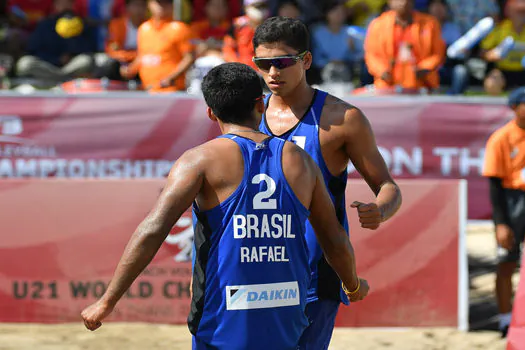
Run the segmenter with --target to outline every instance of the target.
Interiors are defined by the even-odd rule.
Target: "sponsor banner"
[[[361,229],[355,209],[348,209],[351,241],[354,245],[359,275],[369,281],[371,288],[370,296],[364,301],[339,309],[336,325],[347,327],[410,327],[414,326],[437,327],[456,327],[467,330],[468,324],[468,277],[467,254],[465,244],[466,198],[466,185],[464,181],[444,180],[400,180],[400,185],[403,195],[403,206],[397,214],[375,231]],[[365,202],[374,198],[366,184],[350,182],[346,197],[348,203],[357,200]]]
[[[0,185],[0,210],[3,214],[0,226],[0,322],[77,322],[81,310],[104,293],[126,244],[138,224],[147,215],[164,184],[164,180],[4,180]],[[175,226],[155,258],[125,295],[117,307],[113,320],[173,323],[185,323],[189,311],[191,267],[190,259],[193,240],[191,213],[187,212]]]
[[[0,114],[0,178],[45,177],[81,178],[159,178],[167,175],[172,164],[184,151],[219,135],[218,127],[207,118],[204,101],[184,94],[147,97],[117,94],[112,96],[22,97],[2,97],[2,110]],[[351,102],[360,107],[371,121],[381,153],[395,178],[424,178],[443,179],[466,178],[469,183],[469,219],[488,219],[491,213],[487,182],[480,177],[483,160],[485,143],[491,133],[510,119],[513,115],[501,100],[483,99],[397,98],[353,98]],[[356,171],[350,166],[350,177],[358,177]]]
[[[0,322],[78,322],[81,310],[104,293],[126,244],[135,228],[150,210],[164,183],[162,179],[112,180],[16,179],[1,181],[0,186],[0,211],[4,214],[0,223]],[[459,316],[464,309],[458,305],[458,281],[462,271],[458,251],[460,243],[458,216],[458,181],[400,180],[405,203],[399,214],[377,231],[364,230],[359,227],[355,210],[349,209],[352,241],[355,247],[360,275],[369,280],[373,291],[367,300],[341,309],[337,322],[338,326],[457,326]],[[177,223],[154,259],[118,304],[111,321],[134,321],[182,324],[186,321],[190,305],[191,252],[193,241],[191,213],[187,212]],[[252,309],[268,305],[279,306],[296,305],[299,295],[296,282],[292,281],[272,285],[228,286],[230,310]],[[362,181],[350,180],[347,201],[371,199],[370,189]]]
[[[522,260],[519,285],[515,296],[514,301],[511,326],[509,330],[508,337],[507,350],[525,350],[525,268],[523,268],[525,262],[525,258]]]
[[[376,100],[372,98],[355,101],[370,120],[381,152],[394,178],[398,179],[421,178],[468,179],[468,219],[488,219],[491,215],[487,180],[481,177],[486,141],[494,131],[512,119],[514,113],[498,99],[497,102],[502,104],[492,104],[492,99],[454,99],[426,98],[421,100],[412,98],[388,98]],[[350,176],[355,177],[360,176],[353,170]]]
[[[2,110],[0,114],[0,178],[38,177],[83,178],[161,178],[167,175],[174,161],[186,150],[216,137],[219,133],[218,126],[206,117],[204,101],[190,97],[150,98],[59,97],[55,98],[33,97],[2,97]]]

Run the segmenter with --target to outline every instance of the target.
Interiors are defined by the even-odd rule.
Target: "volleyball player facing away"
[[[396,213],[401,204],[401,193],[391,176],[379,151],[369,122],[359,109],[330,95],[309,86],[306,80],[306,72],[312,64],[312,56],[309,50],[309,32],[301,21],[284,17],[274,17],[268,19],[256,29],[253,41],[255,53],[254,61],[271,92],[265,99],[266,110],[259,129],[263,132],[294,142],[308,153],[320,168],[341,224],[348,230],[345,202],[345,191],[347,180],[347,167],[350,160],[376,195],[376,200],[371,203],[354,202],[350,205],[357,210],[362,227],[373,230]],[[340,302],[348,303],[339,278],[327,262],[311,225],[307,223],[306,232],[312,280],[308,293],[308,304],[306,310],[310,323],[300,342],[300,349],[322,350],[328,348]]]
[[[366,296],[369,288],[367,282],[357,277],[353,249],[344,229],[339,223],[320,171],[308,154],[292,143],[260,133],[257,129],[264,107],[259,77],[253,69],[240,63],[229,63],[213,68],[204,79],[202,86],[210,119],[218,122],[223,135],[183,154],[171,169],[167,184],[151,212],[139,226],[128,244],[107,290],[100,300],[83,311],[82,316],[87,329],[94,330],[101,326],[101,321],[110,314],[117,302],[155,255],[172,227],[186,209],[193,203],[195,238],[195,253],[193,265],[192,301],[188,324],[193,337],[193,349],[296,349],[301,335],[309,323],[305,313],[307,293],[311,275],[305,236],[305,223],[308,217],[318,236],[319,242],[329,262],[345,284],[350,300],[357,301]]]

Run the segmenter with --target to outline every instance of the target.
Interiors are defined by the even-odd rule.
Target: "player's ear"
[[[265,105],[264,100],[265,96],[263,94],[262,98],[258,99],[255,106],[256,111],[260,114],[263,114],[265,110]]]
[[[217,121],[217,119],[216,115],[215,115],[210,107],[207,107],[207,114],[209,119],[215,122]]]
[[[311,69],[310,68],[312,64],[313,59],[312,55],[310,51],[308,51],[303,58],[303,63],[305,70]]]

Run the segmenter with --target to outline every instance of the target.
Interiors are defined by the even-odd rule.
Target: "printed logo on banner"
[[[34,141],[26,137],[22,137],[24,130],[24,125],[23,120],[20,116],[14,115],[0,115],[0,177],[15,177],[34,176],[34,168],[36,164],[32,158],[43,158],[56,157],[56,151],[54,147],[48,146],[36,145]]]
[[[176,223],[165,240],[165,244],[170,252],[174,254],[173,259],[177,262],[184,262],[192,260],[193,246],[194,234],[191,213],[185,213]]]
[[[226,292],[227,310],[244,310],[251,309],[272,308],[299,305],[300,302],[299,289],[297,281],[290,282],[267,284],[239,285],[240,286],[226,286]]]
[[[73,159],[57,152],[58,145],[38,145],[36,141],[28,137],[22,137],[24,130],[24,123],[22,117],[15,115],[0,115],[0,178],[38,177],[43,178],[51,177],[70,178],[161,178],[167,176],[173,163],[169,160],[139,159],[86,159],[77,155]],[[66,149],[64,153],[72,153]]]
[[[23,132],[23,125],[22,120],[19,116],[11,115],[0,115],[0,142],[19,143],[24,143],[28,140],[17,136]]]

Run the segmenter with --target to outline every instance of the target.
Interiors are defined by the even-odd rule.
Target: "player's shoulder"
[[[328,120],[331,125],[354,125],[365,122],[366,118],[360,109],[354,105],[339,98],[332,95],[328,94],[326,98],[324,107],[323,108],[323,119]]]
[[[226,138],[216,138],[185,151],[179,160],[196,165],[202,164],[207,165],[219,160],[226,158],[228,155],[235,154],[235,150],[239,148],[236,143]]]
[[[317,175],[315,170],[317,166],[314,161],[307,152],[293,142],[285,141],[282,154],[282,166],[283,172],[288,181],[294,184],[297,179],[306,177],[312,179]]]
[[[308,166],[311,159],[310,155],[304,150],[293,142],[283,140],[284,143],[282,155],[283,167],[292,167],[303,170]]]

